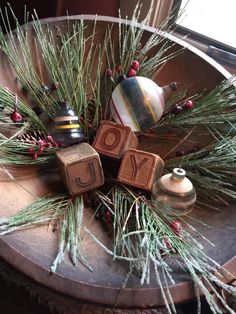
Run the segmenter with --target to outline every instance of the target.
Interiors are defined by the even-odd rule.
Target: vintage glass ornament
[[[116,122],[130,127],[134,131],[141,131],[153,127],[160,119],[164,110],[165,102],[176,89],[178,84],[172,83],[164,87],[160,87],[153,81],[145,77],[135,76],[124,80],[118,84],[112,93],[110,104],[111,114]]]
[[[78,116],[77,116],[73,110],[69,105],[67,102],[59,102],[60,108],[56,114],[54,118],[54,124],[53,128],[51,132],[54,140],[56,142],[60,145],[66,146],[70,146],[84,141],[85,140],[85,136],[82,131]]]
[[[163,204],[172,208],[167,214],[174,215],[183,215],[189,213],[193,208],[196,201],[196,194],[195,189],[191,181],[186,177],[186,173],[184,169],[180,168],[174,168],[172,173],[163,176],[154,184],[152,193],[153,199],[158,201]]]

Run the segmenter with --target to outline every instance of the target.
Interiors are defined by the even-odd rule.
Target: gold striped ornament
[[[54,127],[52,131],[52,135],[54,139],[57,143],[62,145],[65,146],[69,146],[83,142],[85,139],[85,135],[83,134],[81,126],[79,122],[79,118],[72,109],[67,102],[61,102],[60,104],[59,102],[60,108],[54,118]]]
[[[163,87],[158,86],[154,81],[145,77],[136,76],[124,80],[118,84],[112,93],[110,104],[111,113],[113,118],[116,122],[129,127],[134,131],[143,131],[152,127],[161,119],[165,106],[165,102],[177,88],[177,83],[171,83]]]

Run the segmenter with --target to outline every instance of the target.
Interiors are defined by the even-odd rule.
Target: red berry
[[[186,151],[183,149],[178,149],[175,153],[176,156],[179,157],[186,155]]]
[[[42,153],[44,151],[44,147],[43,146],[39,147],[38,152],[38,153]]]
[[[49,136],[48,134],[47,139],[52,145],[50,146],[57,147],[58,147],[58,143],[57,143],[54,141],[52,136],[50,134]]]
[[[178,114],[182,112],[183,108],[183,107],[179,105],[175,105],[171,110],[171,113],[174,114]]]
[[[192,109],[194,105],[193,101],[191,100],[189,100],[184,103],[184,108],[187,109]]]
[[[21,122],[22,120],[22,115],[16,110],[14,110],[10,116],[10,119],[15,123]]]
[[[112,75],[112,71],[109,67],[106,71],[106,76],[111,77]]]
[[[27,149],[27,152],[32,153],[35,151],[34,147],[31,147]]]
[[[128,76],[127,74],[128,77],[132,77],[136,76],[136,71],[132,68],[130,68],[128,72]]]
[[[107,219],[111,219],[111,215],[112,216],[110,211],[108,209],[105,214]]]
[[[182,229],[183,229],[182,224],[180,221],[175,219],[175,220],[172,221],[170,225],[170,227],[175,233],[179,235],[181,233]]]
[[[80,121],[83,125],[84,121],[84,117],[82,115],[80,118]]]
[[[39,146],[44,147],[46,146],[46,142],[42,140],[38,140],[38,142],[37,142]]]
[[[38,153],[35,153],[32,158],[35,160],[38,159]]]
[[[101,219],[101,212],[99,211],[97,211],[95,215],[96,220],[97,219]]]
[[[132,68],[136,71],[138,71],[140,67],[140,65],[138,61],[136,60],[132,62],[131,67]]]

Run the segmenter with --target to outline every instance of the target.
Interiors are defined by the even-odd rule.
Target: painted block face
[[[157,155],[151,153],[133,149],[129,149],[124,156],[119,170],[118,176],[118,180],[123,183],[137,187],[151,192],[154,182],[161,177],[164,167],[164,161]]]
[[[66,185],[70,195],[77,195],[81,193],[86,191],[91,190],[104,184],[104,177],[101,163],[100,158],[98,154],[89,144],[85,143],[81,143],[81,144],[69,147],[60,151],[56,153],[59,165],[65,185]]]
[[[129,127],[124,126],[114,123],[107,121],[101,121],[96,137],[94,141],[93,146],[98,153],[102,155],[117,159],[121,159],[126,151],[130,148],[136,148],[138,145],[138,140],[136,136]]]

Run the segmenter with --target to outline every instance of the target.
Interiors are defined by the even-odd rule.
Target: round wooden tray
[[[92,273],[80,265],[75,269],[67,257],[54,274],[50,274],[50,267],[57,253],[57,240],[58,235],[49,230],[47,226],[42,226],[16,232],[12,234],[4,236],[0,239],[0,256],[18,270],[37,282],[55,291],[59,292],[65,297],[72,297],[89,303],[130,308],[150,308],[164,305],[158,285],[153,278],[150,285],[141,286],[138,278],[134,275],[130,276],[124,289],[123,285],[128,271],[124,264],[113,261],[88,235],[84,236],[83,245],[87,258],[93,269]],[[229,77],[229,73],[211,59],[204,54],[174,37],[169,37],[177,44],[174,50],[184,46],[184,52],[165,65],[158,76],[158,84],[163,85],[175,80],[189,87],[190,94],[213,88],[225,78]],[[15,213],[23,206],[33,201],[34,195],[41,196],[63,189],[57,170],[52,169],[46,173],[41,173],[34,169],[29,169],[18,172],[13,169],[8,170],[20,178],[18,183],[9,181],[3,169],[0,175],[0,216],[9,216]],[[236,234],[235,230],[236,220],[236,212],[234,204],[219,211],[211,209],[207,210],[194,210],[192,216],[214,227],[209,228],[197,223],[198,230],[215,243],[215,247],[211,247],[207,242],[204,243],[206,253],[236,275]],[[194,290],[190,277],[177,267],[175,274],[176,284],[170,287],[175,303],[194,299]],[[0,83],[19,93],[14,74],[3,56],[0,60]],[[84,223],[103,243],[109,244],[110,240],[98,221],[89,222],[94,211],[89,207],[85,212]],[[97,17],[97,39],[102,38],[108,24],[114,23],[113,29],[115,42],[117,38],[117,18]],[[81,16],[65,17],[42,20],[42,23],[52,24],[56,32],[58,28],[63,29],[67,24],[82,18]],[[93,26],[94,16],[84,16],[88,31]],[[147,27],[144,35],[147,39],[155,29]],[[228,281],[233,278],[224,279]]]

